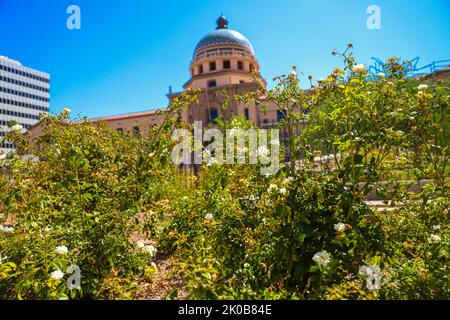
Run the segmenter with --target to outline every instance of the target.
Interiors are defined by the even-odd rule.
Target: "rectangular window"
[[[138,133],[139,135],[140,130],[139,126],[135,126],[137,127],[133,127],[133,133],[137,135]]]
[[[117,128],[117,132],[124,134],[123,133],[123,128]]]
[[[203,74],[203,65],[199,65],[198,68],[198,72],[199,74]]]
[[[277,112],[277,120],[278,122],[282,121],[285,117],[285,116],[284,112],[283,112],[279,110]]]
[[[242,61],[238,61],[238,68],[239,70],[243,70],[243,62]]]
[[[216,62],[210,62],[210,66],[209,64],[210,68],[210,71],[215,71],[216,69]]]
[[[224,60],[223,63],[223,69],[230,69],[231,67],[230,60]]]
[[[249,117],[250,119],[249,114],[249,109],[247,108],[246,107],[244,111],[246,120],[250,120]]]

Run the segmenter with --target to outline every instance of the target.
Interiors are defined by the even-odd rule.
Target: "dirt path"
[[[135,295],[135,299],[142,300],[161,300],[169,298],[170,299],[186,299],[187,293],[184,289],[182,278],[178,276],[173,272],[174,266],[174,261],[172,257],[162,255],[156,257],[155,262],[157,266],[158,270],[155,274],[151,283],[144,283],[139,285],[137,294]],[[170,293],[170,297],[166,297],[169,295]]]

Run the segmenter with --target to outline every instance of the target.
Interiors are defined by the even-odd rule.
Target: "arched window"
[[[212,88],[217,86],[217,84],[216,80],[212,80],[208,82],[208,88]]]

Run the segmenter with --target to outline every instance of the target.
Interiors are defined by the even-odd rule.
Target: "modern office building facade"
[[[20,62],[1,56],[0,57],[0,153],[7,153],[14,150],[14,145],[4,139],[5,135],[8,131],[8,123],[14,121],[23,126],[23,131],[25,131],[34,125],[39,122],[39,114],[49,112],[50,92],[50,75],[46,73],[23,66]]]

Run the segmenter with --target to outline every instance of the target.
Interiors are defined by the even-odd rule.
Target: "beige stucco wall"
[[[198,62],[194,62],[191,66],[191,76],[196,76],[208,74],[223,71],[234,70],[238,70],[248,74],[250,71],[250,65],[252,64],[257,66],[257,62],[248,58],[232,57],[228,57],[224,56],[226,57],[221,57],[204,59]],[[230,69],[223,69],[223,63],[224,59],[230,61]],[[210,62],[216,62],[216,70],[210,72],[209,68]],[[243,69],[238,69],[238,62],[241,61],[243,65]],[[199,73],[198,65],[202,65],[203,69],[203,73]]]
[[[91,120],[93,124],[100,122],[106,122],[113,130],[117,130],[122,129],[124,133],[133,133],[134,127],[139,127],[139,131],[143,134],[147,134],[150,127],[155,125],[159,125],[163,122],[164,116],[155,114],[157,112],[150,111],[143,113],[134,115],[114,116],[102,118],[95,119]],[[43,132],[44,128],[39,122],[38,124],[30,128],[30,130],[26,133],[32,138],[36,138]]]
[[[99,120],[102,121],[106,121],[111,128],[115,130],[122,129],[124,133],[132,133],[134,127],[139,127],[140,132],[144,134],[148,133],[149,126],[160,125],[164,118],[160,115],[153,114],[155,115],[144,115],[127,117],[115,119],[111,119]]]

